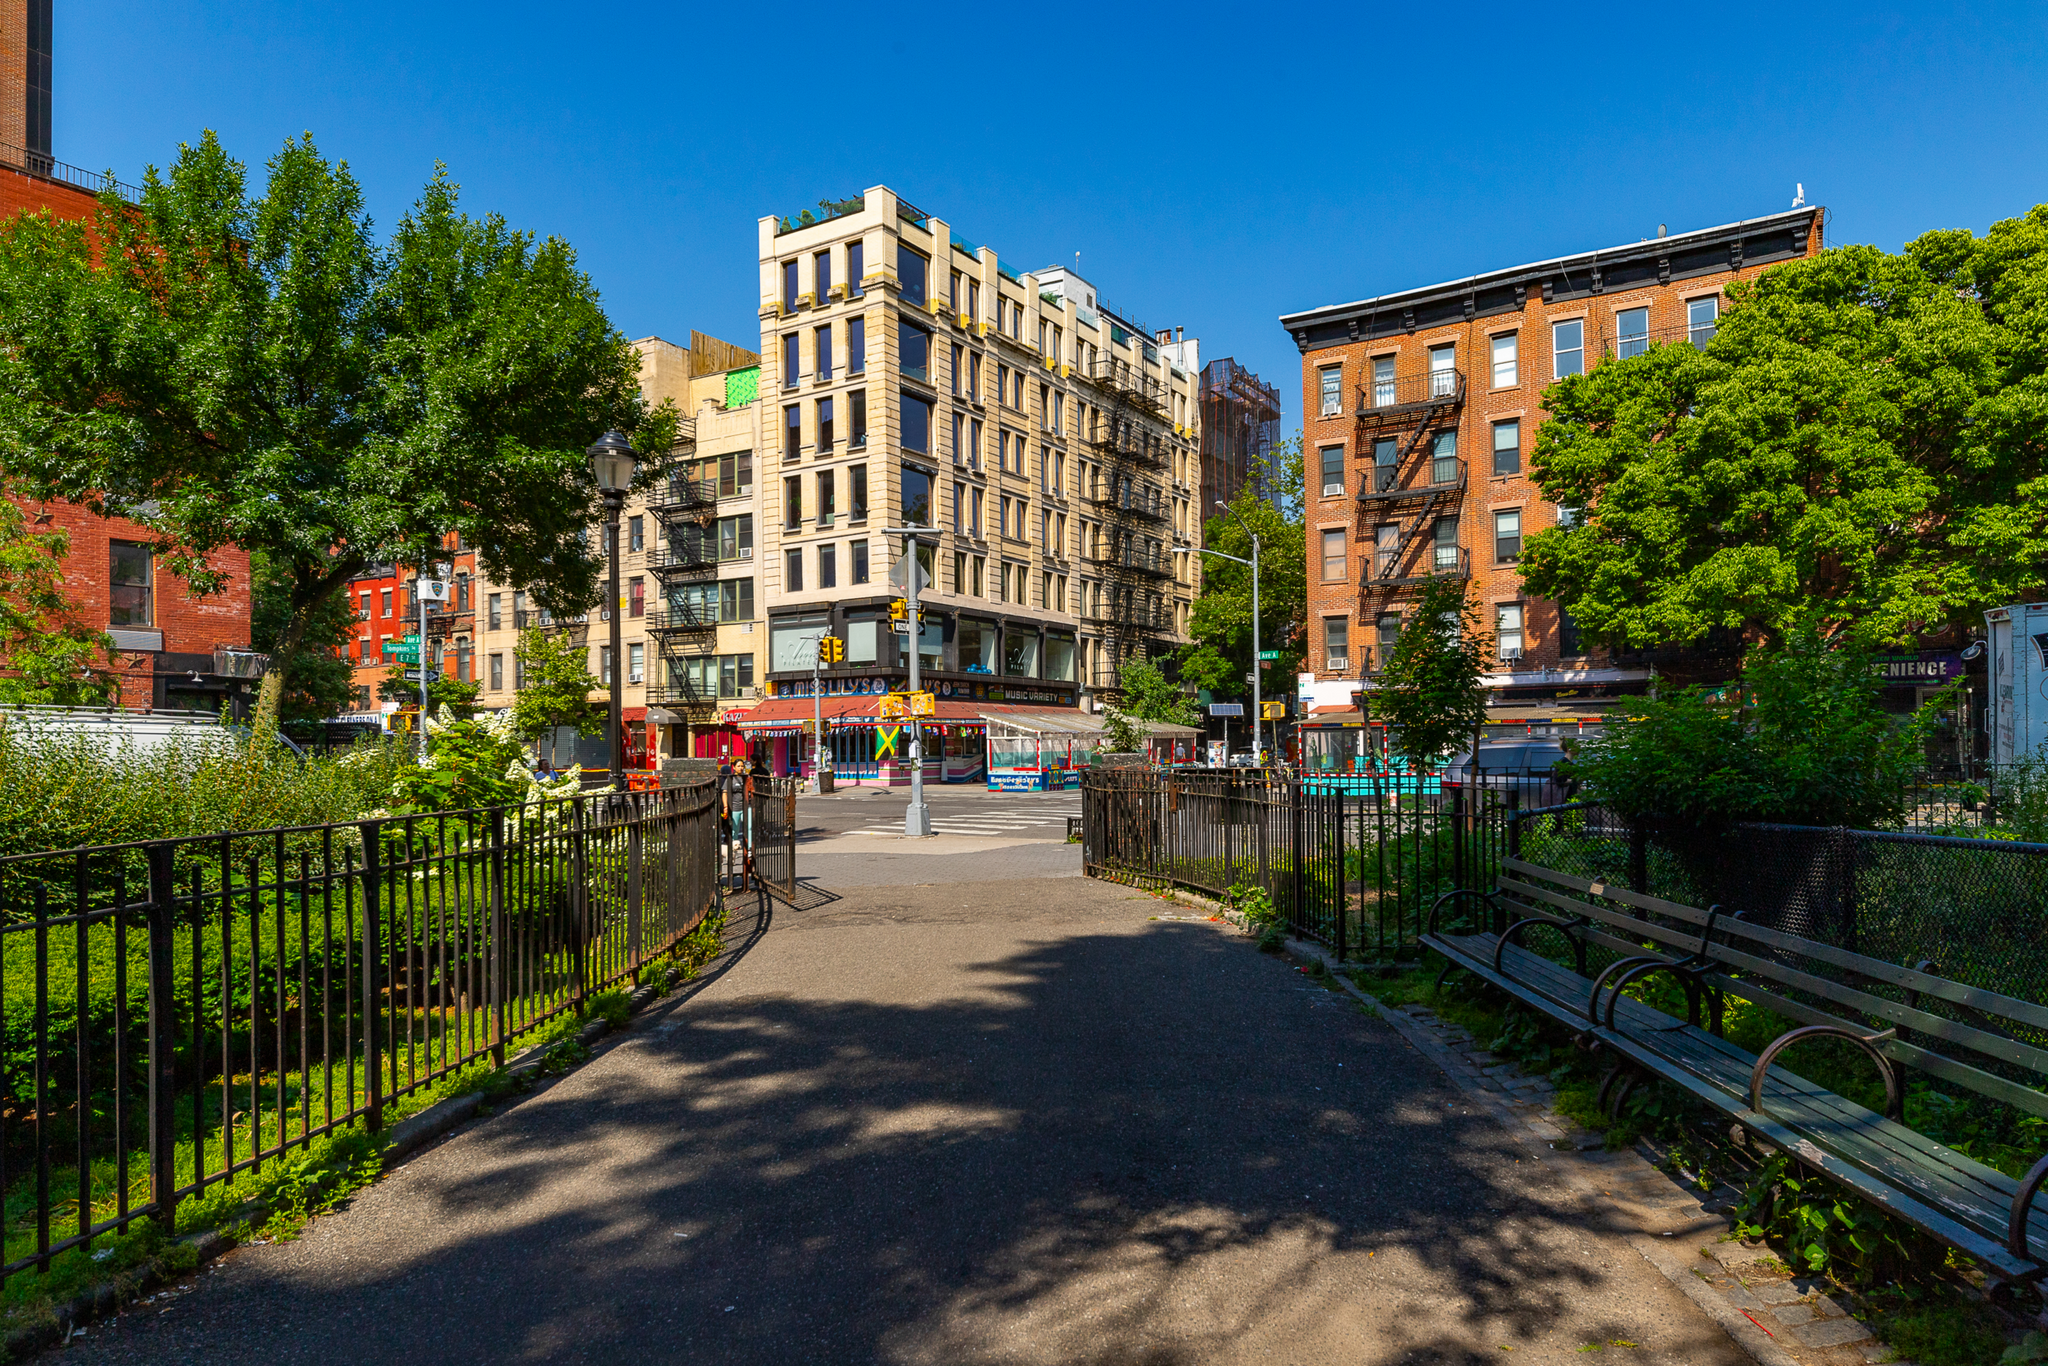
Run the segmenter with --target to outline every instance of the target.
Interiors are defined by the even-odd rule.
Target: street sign
[[[1212,703],[1208,705],[1211,717],[1242,717],[1244,713],[1244,706],[1240,703]]]
[[[1276,650],[1260,651],[1257,658],[1262,662],[1270,662],[1277,661],[1280,657],[1280,652]]]
[[[405,680],[417,682],[421,680],[422,675],[421,670],[415,668],[403,670],[402,676]]]
[[[916,557],[912,555],[900,559],[890,572],[888,580],[891,585],[901,590],[906,588],[906,576],[908,567],[916,565],[918,593],[922,594],[931,584],[930,576],[923,569]]]

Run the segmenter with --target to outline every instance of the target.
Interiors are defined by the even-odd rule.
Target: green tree
[[[1379,676],[1377,689],[1368,694],[1372,714],[1386,722],[1393,745],[1416,764],[1434,763],[1470,741],[1485,721],[1486,692],[1481,679],[1493,648],[1481,629],[1478,610],[1468,597],[1464,580],[1442,575],[1429,580]]]
[[[574,643],[566,631],[523,630],[515,651],[524,679],[514,696],[513,715],[514,733],[529,744],[545,738],[551,742],[559,727],[573,727],[580,736],[596,736],[604,732],[608,705],[590,700],[590,694],[599,688],[598,680],[588,671],[588,648]]]
[[[1302,439],[1297,435],[1278,446],[1271,461],[1262,460],[1230,504],[1231,512],[1210,517],[1204,524],[1203,545],[1243,561],[1252,559],[1251,532],[1259,535],[1259,619],[1261,647],[1281,655],[1265,669],[1265,695],[1286,696],[1305,652],[1307,560],[1303,505],[1298,497],[1282,496],[1280,507],[1257,496],[1257,487],[1302,490]],[[1212,555],[1202,555],[1202,587],[1190,613],[1190,644],[1180,657],[1181,678],[1225,700],[1250,695],[1246,676],[1256,663],[1252,646],[1252,575],[1249,566]]]
[[[224,587],[224,574],[208,557],[228,545],[263,552],[289,593],[274,652],[292,660],[323,606],[375,558],[420,562],[453,531],[474,546],[489,578],[528,586],[542,605],[573,613],[594,601],[601,561],[578,536],[599,514],[584,448],[607,428],[620,427],[657,458],[642,465],[642,481],[657,479],[673,445],[675,413],[642,402],[636,353],[609,321],[568,245],[458,212],[456,187],[439,171],[384,245],[376,241],[353,175],[302,138],[273,156],[260,194],[211,133],[181,149],[167,176],[149,168],[137,206],[106,195],[88,224],[26,214],[0,227],[0,458],[36,491],[137,520],[155,532],[164,564],[203,595]],[[286,673],[265,676],[256,724],[278,714]]]
[[[320,720],[350,709],[355,697],[352,667],[344,652],[356,626],[355,612],[346,594],[334,595],[316,606],[292,653],[285,655],[281,648],[290,615],[292,586],[288,577],[276,570],[267,554],[259,551],[251,554],[252,603],[251,645],[270,654],[268,671],[282,673],[278,718],[282,725]]]
[[[1986,606],[2038,597],[2048,583],[2048,445],[2040,438],[2048,401],[2048,206],[1973,238],[1968,232],[1931,232],[1895,254],[1864,246],[1839,247],[1729,286],[1729,307],[1704,350],[1676,343],[1563,380],[1549,390],[1530,465],[1550,501],[1583,511],[1576,524],[1541,530],[1524,545],[1521,563],[1525,586],[1566,606],[1583,633],[1616,644],[1647,646],[1696,642],[1717,626],[1755,643],[1782,643],[1805,631],[1875,647],[1978,618]]]
[[[468,719],[474,716],[481,687],[480,682],[459,680],[449,673],[432,673],[427,680],[428,711],[438,716],[445,711],[454,719]],[[397,702],[403,705],[416,705],[419,700],[419,680],[407,678],[404,665],[392,666],[379,682],[377,692],[380,700]]]
[[[65,597],[63,562],[69,547],[68,535],[59,530],[31,531],[20,508],[0,490],[0,663],[8,672],[0,678],[0,702],[74,706],[105,704],[118,694],[118,682],[108,669],[114,658],[113,642],[107,634],[76,623],[73,604]]]
[[[1123,697],[1122,711],[1140,720],[1200,727],[1201,718],[1193,701],[1177,686],[1169,681],[1151,660],[1140,657],[1126,661],[1119,676]]]
[[[1669,830],[1721,831],[1740,820],[1867,828],[1898,823],[1908,780],[1924,759],[1925,736],[1941,703],[1931,702],[1903,727],[1879,705],[1881,688],[1869,656],[1852,649],[1830,649],[1808,633],[1780,648],[1756,650],[1745,661],[1740,691],[1733,697],[1695,687],[1664,697],[1630,699],[1630,715],[1610,722],[1603,735],[1586,743],[1571,769],[1591,796],[1632,821]]]

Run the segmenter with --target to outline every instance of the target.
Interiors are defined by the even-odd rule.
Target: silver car
[[[1568,757],[1561,744],[1551,741],[1481,743],[1476,778],[1470,749],[1455,754],[1443,769],[1441,781],[1446,790],[1473,787],[1504,794],[1511,792],[1518,794],[1518,804],[1523,810],[1562,804],[1570,800],[1573,786],[1555,768]]]

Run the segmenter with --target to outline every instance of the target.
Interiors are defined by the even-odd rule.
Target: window
[[[830,380],[833,370],[832,363],[833,349],[831,325],[827,324],[816,328],[814,333],[815,353],[815,375],[820,380]]]
[[[782,336],[783,369],[784,373],[783,382],[785,388],[792,388],[798,385],[800,378],[800,352],[799,333],[790,333]]]
[[[979,382],[979,372],[981,359],[978,354],[970,353],[968,357],[967,384],[967,394],[969,398],[978,401],[980,397]]]
[[[500,629],[502,624],[501,613],[501,601],[502,595],[498,593],[492,593],[487,596],[487,628],[491,630]]]
[[[1326,582],[1342,581],[1345,577],[1345,539],[1343,530],[1326,530],[1321,533],[1322,555],[1322,580]]]
[[[1454,572],[1460,568],[1461,557],[1458,542],[1458,520],[1455,516],[1437,519],[1433,528],[1433,568],[1438,572]]]
[[[930,452],[933,403],[905,391],[901,396],[901,446],[903,450],[925,453]]]
[[[1559,652],[1562,657],[1579,657],[1585,653],[1578,628],[1568,613],[1561,605],[1556,608],[1558,618]]]
[[[1457,458],[1457,433],[1455,429],[1436,432],[1432,440],[1431,485],[1447,485],[1456,483],[1459,475],[1459,466]]]
[[[1002,496],[999,501],[999,535],[1006,538],[1011,535],[1011,521],[1012,499],[1007,496]]]
[[[1620,310],[1616,315],[1617,333],[1616,358],[1627,359],[1646,354],[1649,345],[1648,330],[1648,307]]]
[[[751,492],[752,476],[751,451],[742,451],[718,456],[718,493],[720,497],[745,496]]]
[[[953,503],[953,531],[957,534],[963,533],[965,528],[965,515],[967,500],[967,487],[964,483],[956,482],[953,487],[954,496]]]
[[[982,465],[983,422],[979,419],[969,419],[968,462],[971,468],[980,469]],[[1021,461],[1019,471],[1021,474]]]
[[[963,394],[964,372],[964,347],[956,342],[951,345],[951,363],[949,373],[951,392],[956,396]]]
[[[851,584],[865,584],[869,582],[869,544],[865,541],[856,541],[849,544],[850,573],[849,580]]]
[[[961,271],[955,270],[950,272],[948,300],[949,306],[957,312],[960,306],[961,287],[963,282],[963,277]]]
[[[1497,657],[1504,662],[1519,660],[1523,653],[1523,607],[1519,604],[1501,604],[1496,607]]]
[[[1341,617],[1325,618],[1325,668],[1331,670],[1344,670],[1349,668],[1348,645],[1348,619]]]
[[[513,689],[522,689],[526,686],[525,671],[525,664],[522,656],[515,652],[513,659]]]
[[[1518,418],[1492,423],[1493,474],[1497,476],[1513,475],[1520,472],[1520,426]]]
[[[1050,429],[1055,433],[1060,433],[1063,429],[1064,407],[1064,393],[1053,393],[1052,398],[1052,404]]]
[[[954,592],[958,594],[965,594],[968,571],[967,566],[968,557],[965,552],[956,552],[954,556]]]
[[[1703,348],[1715,335],[1718,312],[1718,295],[1689,300],[1687,304],[1688,341],[1696,348]]]
[[[815,298],[823,302],[828,296],[832,281],[832,266],[831,253],[829,249],[817,252],[814,257],[815,275],[814,286]]]
[[[152,554],[147,545],[116,541],[110,543],[109,625],[113,627],[148,628],[154,624]]]
[[[1401,632],[1401,617],[1396,611],[1378,615],[1374,621],[1375,639],[1379,667],[1383,669],[1398,643]]]
[[[785,551],[785,572],[783,588],[785,592],[795,593],[803,591],[803,553],[801,547]]]
[[[905,319],[899,319],[899,366],[905,376],[929,382],[931,333]]]
[[[1327,497],[1341,495],[1344,490],[1344,448],[1340,445],[1321,448],[1322,496]]]
[[[828,543],[818,546],[818,566],[817,587],[822,590],[836,587],[836,546]]]
[[[967,524],[967,533],[978,539],[982,538],[983,518],[983,491],[977,487],[969,490],[970,502],[970,512]]]
[[[864,250],[864,243],[858,240],[848,243],[846,248],[847,264],[847,294],[849,298],[858,298],[863,296]]]
[[[751,559],[753,548],[753,514],[742,514],[719,519],[717,524],[718,534],[718,558],[722,561]]]
[[[502,653],[493,653],[488,658],[488,679],[490,691],[500,691],[504,688],[503,657]]]
[[[794,530],[799,528],[802,521],[801,476],[787,476],[784,482],[784,530]]]
[[[970,561],[970,595],[980,597],[985,595],[985,577],[986,559],[982,556],[973,556]]]
[[[634,618],[643,618],[646,614],[646,602],[645,581],[643,577],[635,576],[629,580],[628,587],[629,617]]]
[[[1518,558],[1521,541],[1520,509],[1498,510],[1493,513],[1495,559],[1497,563],[1512,563]]]
[[[1320,368],[1320,416],[1339,415],[1342,411],[1341,384],[1341,366]]]
[[[725,622],[751,621],[754,617],[754,582],[752,578],[720,581],[719,585],[718,620]]]
[[[784,460],[795,460],[800,458],[801,444],[801,406],[797,404],[785,405],[785,434],[783,456]]]
[[[794,309],[800,293],[799,262],[795,257],[782,263],[783,281],[783,303],[786,309]]]
[[[849,375],[865,373],[865,319],[860,317],[854,317],[847,321],[847,357],[846,370]]]
[[[1395,372],[1396,356],[1385,356],[1372,359],[1373,387],[1373,407],[1392,406],[1396,401],[1397,388]]]
[[[610,645],[600,645],[599,650],[599,681],[601,685],[609,686],[612,676],[612,653]]]
[[[1373,451],[1374,475],[1374,492],[1387,492],[1395,487],[1398,474],[1399,442],[1394,438],[1379,438],[1374,441]]]
[[[471,645],[467,639],[458,639],[456,643],[456,667],[455,676],[460,681],[467,682],[471,681]]]
[[[905,465],[901,475],[901,504],[904,526],[934,526],[931,505],[931,475]]]
[[[1553,376],[1557,378],[1584,373],[1583,319],[1553,323]]]
[[[866,390],[856,389],[849,393],[849,446],[853,448],[864,448],[867,441],[867,431]]]
[[[979,282],[970,278],[968,282],[968,294],[967,313],[969,318],[978,320],[980,307],[979,298]]]
[[[966,430],[964,413],[955,412],[953,416],[952,455],[953,464],[960,465],[965,463]]]
[[[829,527],[833,524],[836,512],[835,485],[834,471],[822,469],[817,476],[817,522],[820,527]]]
[[[627,645],[627,684],[644,684],[645,644],[640,642],[634,642]]]
[[[628,551],[637,552],[644,550],[644,520],[642,516],[636,515],[628,518]]]
[[[745,696],[753,687],[754,654],[746,654],[719,656],[719,696],[729,698]]]
[[[866,520],[868,509],[868,471],[866,465],[856,465],[849,468],[849,516],[852,521],[859,522]]]
[[[1035,678],[1039,673],[1039,635],[1034,631],[1005,630],[1004,635],[1004,672],[1005,676]],[[1020,585],[1019,599],[1022,594]]]
[[[816,448],[819,454],[825,454],[832,449],[835,437],[834,428],[834,400],[829,397],[817,399],[815,416],[816,426]]]
[[[1510,333],[1491,337],[1492,387],[1497,388],[1513,387],[1518,383],[1518,334]]]
[[[1429,393],[1432,398],[1452,395],[1456,391],[1455,349],[1453,345],[1432,346],[1428,353],[1429,378],[1430,384]]]
[[[928,262],[923,254],[904,244],[898,243],[898,274],[901,299],[903,303],[921,306],[925,304]]]

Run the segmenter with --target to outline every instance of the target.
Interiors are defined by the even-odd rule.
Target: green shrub
[[[588,999],[585,1010],[588,1016],[605,1021],[613,1029],[623,1028],[630,1021],[631,1013],[630,995],[626,991],[615,989],[595,994]]]

